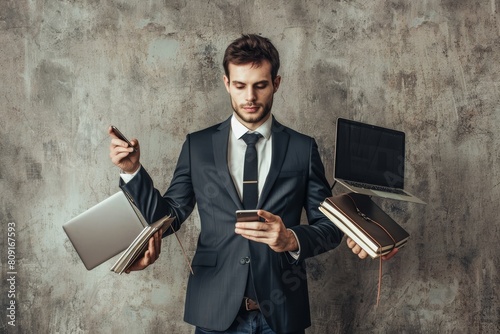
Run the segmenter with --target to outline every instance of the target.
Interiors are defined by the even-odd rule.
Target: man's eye
[[[260,85],[256,85],[256,88],[259,89],[264,89],[268,86],[266,84],[262,84]]]
[[[235,88],[238,89],[242,89],[245,87],[242,85],[235,85]]]

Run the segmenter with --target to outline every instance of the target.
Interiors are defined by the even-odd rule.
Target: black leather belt
[[[257,311],[259,310],[259,306],[258,303],[251,299],[246,297],[244,297],[241,304],[240,311],[246,312]]]

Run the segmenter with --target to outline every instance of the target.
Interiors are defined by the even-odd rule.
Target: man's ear
[[[229,78],[225,75],[224,74],[223,79],[227,92],[229,93],[229,89],[230,83]]]
[[[279,75],[277,75],[273,82],[274,92],[275,93],[276,93],[280,85],[281,81],[281,76]]]

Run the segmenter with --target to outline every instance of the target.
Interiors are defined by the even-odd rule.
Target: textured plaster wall
[[[242,33],[260,33],[271,38],[281,52],[283,82],[274,102],[274,114],[282,122],[316,138],[331,182],[333,165],[334,121],[340,116],[406,131],[408,188],[428,202],[426,206],[389,201],[377,201],[412,234],[409,244],[392,260],[383,264],[381,306],[375,307],[378,269],[378,261],[360,261],[344,246],[308,261],[313,324],[307,333],[494,333],[500,331],[499,273],[500,113],[500,0],[246,1],[126,1],[0,0],[0,261],[2,265],[0,333],[191,333],[193,328],[182,321],[184,296],[188,273],[179,247],[173,238],[164,242],[161,259],[147,271],[119,276],[109,272],[110,262],[88,273],[61,229],[62,223],[118,190],[118,171],[108,159],[107,125],[114,124],[129,136],[141,139],[144,163],[162,190],[168,185],[185,134],[226,119],[231,113],[222,80],[221,58],[226,45]],[[195,213],[179,233],[191,257],[194,253],[199,219]],[[9,226],[15,229],[15,268],[8,267]],[[15,327],[9,325],[10,304],[15,301]],[[15,281],[7,281],[14,268]]]

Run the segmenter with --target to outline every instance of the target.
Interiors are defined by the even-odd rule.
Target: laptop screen
[[[337,124],[337,129],[335,157],[335,178],[352,181],[397,188],[404,188],[405,136],[403,132],[349,120],[339,118]]]

